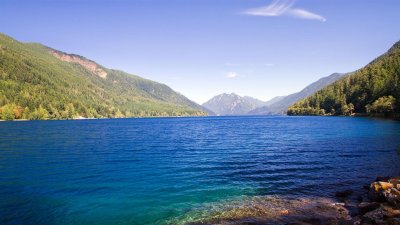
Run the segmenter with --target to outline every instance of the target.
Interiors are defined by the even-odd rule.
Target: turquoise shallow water
[[[0,122],[0,224],[164,224],[196,209],[229,200],[245,198],[251,196],[280,195],[303,196],[330,196],[338,189],[359,188],[379,175],[395,175],[400,173],[400,156],[395,152],[400,144],[400,122],[359,118],[331,117],[207,117],[199,118],[112,119],[108,120]]]

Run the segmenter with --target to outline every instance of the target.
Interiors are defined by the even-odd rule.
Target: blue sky
[[[225,92],[229,92],[256,97],[263,100],[296,92],[320,78],[335,72],[348,72],[360,68],[384,52],[393,44],[400,39],[400,0],[282,0],[278,1],[264,0],[131,0],[102,1],[86,0],[56,0],[40,1],[2,0],[0,6],[0,31],[24,42],[38,42],[66,52],[80,54],[110,68],[120,69],[133,74],[164,83],[198,103],[202,103],[215,95]]]

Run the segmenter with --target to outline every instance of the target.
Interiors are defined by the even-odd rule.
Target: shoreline
[[[279,116],[288,117],[314,117],[312,116],[319,117],[345,117],[352,118],[350,117],[359,118],[365,118],[376,119],[400,121],[400,115],[396,115],[391,117],[379,116],[375,116],[364,114],[357,114],[349,116],[337,115],[287,115],[284,114],[280,115],[234,115],[222,116],[208,115],[204,115],[198,116],[200,115],[186,116],[163,116],[143,117],[139,117],[117,118],[88,118],[82,117],[70,119],[57,119],[35,120],[24,119],[4,120],[0,120],[0,122],[8,122],[35,121],[68,121],[91,120],[95,120],[118,119],[144,119],[165,118],[186,118],[209,117],[257,117],[262,116],[281,117]]]
[[[23,119],[5,120],[0,120],[0,122],[12,122],[31,121],[70,121],[89,120],[97,120],[116,119],[143,119],[162,118],[184,118],[203,117],[213,117],[211,116],[206,115],[202,116],[198,116],[194,115],[192,116],[162,116],[144,117],[136,117],[118,118],[84,118],[84,117],[69,119],[55,119],[35,120]]]
[[[240,225],[247,224],[251,225],[272,224],[294,224],[298,225],[313,224],[334,224],[355,225],[396,224],[400,224],[400,177],[377,177],[375,181],[361,187],[360,190],[341,190],[335,192],[334,196],[328,197],[310,197],[270,196],[256,196],[230,202],[217,203],[208,208],[194,210],[178,218],[168,221],[167,224],[182,225]]]

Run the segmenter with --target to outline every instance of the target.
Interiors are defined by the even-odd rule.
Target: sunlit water
[[[0,224],[162,224],[212,204],[254,196],[281,195],[330,197],[335,191],[349,188],[358,189],[379,175],[394,175],[400,172],[400,158],[396,150],[400,145],[400,122],[362,118],[328,117],[207,117],[199,118],[112,119],[108,120],[0,122]]]

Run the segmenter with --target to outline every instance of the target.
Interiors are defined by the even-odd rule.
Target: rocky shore
[[[365,186],[365,193],[357,198],[358,203],[354,209],[352,202],[347,200],[351,195],[353,193],[349,190],[336,193],[336,197],[343,200],[345,208],[349,209],[351,220],[345,224],[363,224],[367,225],[384,224],[396,224],[400,225],[400,177],[378,177],[375,182],[371,183],[369,186]]]
[[[278,196],[256,197],[215,205],[210,209],[202,210],[197,210],[178,221],[171,221],[171,224],[198,225],[209,225],[213,224],[228,225],[270,225],[274,224],[291,225],[322,224],[320,225],[381,225],[385,224],[400,225],[400,177],[379,177],[369,185],[365,185],[363,190],[344,190],[336,192],[332,198],[291,198]]]

